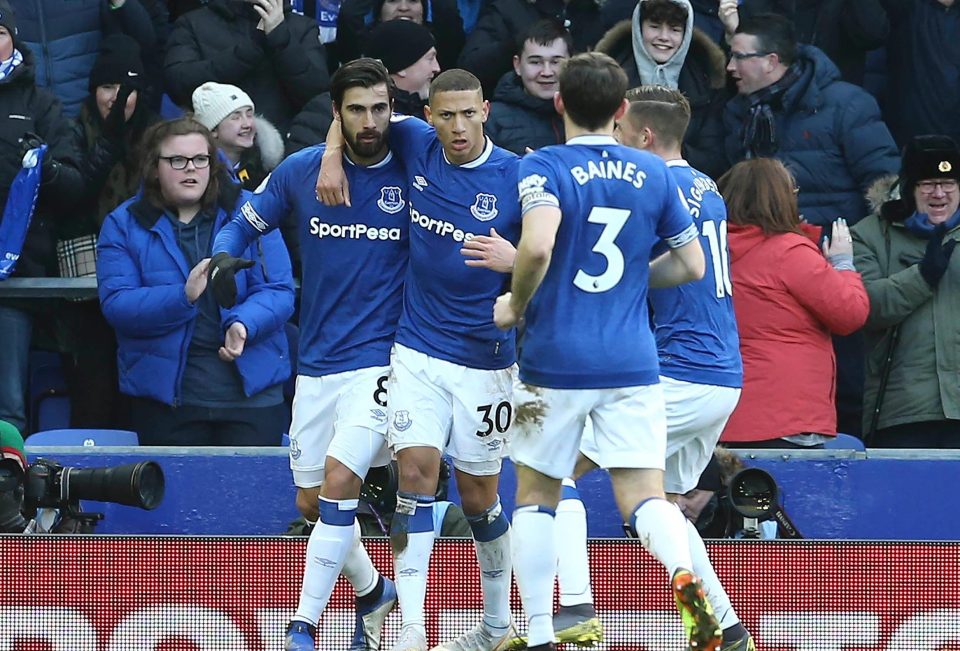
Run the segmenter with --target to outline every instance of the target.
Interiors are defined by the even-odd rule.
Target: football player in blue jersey
[[[552,603],[557,557],[554,516],[561,492],[561,479],[573,473],[587,416],[593,422],[596,463],[609,470],[620,515],[631,524],[645,548],[666,567],[691,650],[714,651],[721,645],[721,631],[693,565],[685,518],[677,507],[665,498],[663,479],[666,453],[666,414],[655,340],[649,326],[647,289],[671,287],[703,278],[706,262],[690,212],[665,162],[654,155],[619,145],[613,138],[614,126],[627,110],[626,75],[611,57],[594,52],[571,57],[561,72],[555,105],[565,122],[567,144],[544,148],[525,157],[520,166],[519,189],[524,217],[510,292],[497,299],[494,312],[496,325],[509,329],[524,315],[527,327],[520,362],[520,384],[515,393],[517,408],[510,453],[518,468],[517,506],[513,516],[515,572],[528,624],[528,644],[531,649],[554,649]],[[664,241],[667,252],[651,261],[656,244]]]
[[[738,401],[742,382],[742,365],[732,299],[727,241],[726,208],[713,179],[690,166],[682,157],[682,142],[690,117],[690,104],[680,91],[659,86],[645,86],[629,90],[630,107],[618,124],[617,139],[625,145],[653,153],[664,160],[684,196],[698,230],[706,258],[706,272],[703,279],[671,288],[650,290],[650,295],[667,415],[667,453],[664,486],[669,500],[693,490],[710,459],[724,426]],[[558,571],[562,606],[553,618],[558,640],[584,642],[599,630],[590,589],[586,549],[586,517],[573,480],[565,480],[556,520],[559,556]],[[714,570],[696,527],[688,520],[687,529],[694,571],[700,576],[723,632],[723,651],[755,651],[754,641],[741,623]],[[596,447],[591,426],[584,431],[574,479],[596,468]],[[572,605],[564,606],[564,595]],[[665,246],[657,245],[655,255]]]
[[[285,651],[314,650],[316,625],[342,570],[357,592],[357,620],[351,649],[379,649],[383,621],[396,602],[395,584],[378,574],[360,540],[356,514],[361,485],[370,467],[390,463],[386,442],[386,387],[389,359],[401,310],[403,281],[408,262],[407,182],[403,168],[386,144],[394,87],[386,69],[378,60],[360,59],[341,66],[331,80],[333,110],[345,141],[346,174],[360,190],[351,207],[325,207],[316,199],[314,187],[325,146],[308,147],[283,161],[214,241],[211,282],[220,302],[231,302],[233,270],[244,263],[235,257],[248,243],[275,227],[291,212],[296,218],[303,263],[299,364],[290,437],[290,463],[298,490],[297,506],[308,520],[318,522],[309,537],[300,602],[285,637]]]
[[[398,460],[400,476],[397,509],[390,528],[403,626],[394,651],[423,651],[426,647],[424,604],[428,568],[434,537],[430,506],[434,498],[441,452],[452,457],[461,504],[474,535],[483,591],[483,619],[474,628],[435,649],[458,651],[491,651],[503,648],[515,637],[509,605],[511,582],[510,528],[497,493],[502,451],[512,418],[512,394],[516,368],[514,333],[499,331],[491,320],[491,306],[509,279],[506,274],[465,263],[460,251],[476,235],[497,232],[516,243],[519,234],[520,214],[516,182],[519,159],[515,154],[497,147],[484,135],[483,126],[489,111],[478,79],[464,70],[448,70],[432,81],[426,116],[430,124],[411,118],[393,118],[389,142],[406,167],[410,198],[410,264],[405,283],[404,304],[391,361],[388,440]],[[317,195],[334,204],[342,198],[339,173],[326,171],[327,161],[336,167],[336,155],[326,155]]]

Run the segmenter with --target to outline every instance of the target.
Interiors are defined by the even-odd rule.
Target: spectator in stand
[[[834,222],[829,240],[819,250],[820,229],[800,222],[792,175],[779,160],[762,158],[740,162],[717,182],[727,207],[734,306],[739,330],[744,372],[742,395],[720,438],[728,447],[815,448],[838,433],[835,403],[836,368],[831,334],[850,334],[864,325],[870,307],[861,277],[854,269],[850,232],[843,219]]]
[[[388,70],[395,85],[394,100],[394,112],[417,117],[425,120],[424,108],[427,103],[431,81],[441,70],[437,58],[434,36],[426,27],[409,20],[393,20],[380,24],[371,31],[365,48],[367,56],[381,61]]]
[[[889,90],[884,115],[898,144],[904,146],[913,136],[925,134],[944,134],[960,142],[960,66],[960,6],[955,6],[955,0],[886,0],[893,24],[887,50],[889,82]]]
[[[639,0],[632,17],[617,24],[597,43],[596,49],[613,57],[627,71],[629,86],[658,85],[678,89],[686,96],[691,106],[691,119],[683,144],[684,158],[695,168],[716,179],[729,167],[722,152],[724,134],[722,116],[725,99],[726,76],[724,69],[725,58],[722,50],[704,33],[694,27],[692,6],[688,0]]]
[[[152,52],[158,50],[158,42],[151,16],[138,0],[16,0],[20,33],[18,39],[34,53],[36,84],[50,89],[62,103],[64,114],[71,118],[76,117],[88,94],[87,81],[100,47],[101,40],[107,35],[120,32],[131,36],[140,46],[142,52]],[[152,84],[159,98],[160,79],[154,79]]]
[[[31,50],[18,37],[16,17],[7,0],[0,0],[0,146],[0,217],[6,234],[10,229],[25,233],[15,271],[17,276],[36,277],[56,275],[56,258],[52,228],[54,220],[64,215],[82,191],[82,178],[76,166],[77,154],[70,145],[68,121],[62,116],[60,103],[50,91],[36,86],[34,60]],[[28,379],[28,357],[34,327],[39,328],[50,319],[47,303],[36,300],[3,299],[0,304],[0,419],[10,422],[26,435],[27,426],[25,397]],[[49,145],[42,162],[38,201],[31,220],[28,205],[7,206],[12,182],[21,169],[24,156],[28,150],[44,143]],[[6,246],[9,242],[0,242],[0,255],[17,253]]]
[[[124,34],[115,34],[103,40],[88,83],[89,94],[72,126],[72,146],[80,154],[79,166],[84,182],[81,194],[75,198],[75,218],[58,223],[58,254],[61,276],[95,275],[95,247],[100,228],[107,214],[138,190],[140,183],[138,172],[140,143],[147,128],[159,119],[142,101],[144,71],[137,42]],[[70,426],[83,428],[125,428],[128,424],[126,410],[119,393],[114,332],[102,315],[98,300],[64,302],[59,308],[58,342],[64,354],[64,372],[70,396]]]
[[[361,52],[362,48],[371,41],[370,32],[379,25],[394,20],[406,20],[426,27],[435,38],[437,52],[436,57],[442,69],[454,68],[465,42],[464,23],[461,17],[457,0],[345,0],[341,7],[338,21],[337,52],[341,62],[350,61],[369,53]],[[473,9],[467,8],[468,14],[477,11],[479,3],[470,2],[466,5],[478,5]]]
[[[210,130],[219,149],[220,154],[234,182],[249,191],[254,191],[284,158],[284,145],[283,138],[274,126],[264,117],[255,115],[255,107],[252,99],[241,89],[235,86],[206,81],[193,92],[192,99],[194,118]],[[299,277],[300,265],[300,251],[296,224],[291,218],[285,220],[280,229],[292,263],[295,276]]]
[[[505,74],[497,85],[488,119],[485,125],[485,133],[497,145],[522,156],[529,149],[565,143],[564,125],[554,106],[554,96],[558,89],[559,68],[572,52],[572,37],[562,24],[553,19],[544,19],[534,24],[518,41],[517,53],[513,59],[514,70]]]
[[[255,106],[250,96],[238,87],[214,82],[205,82],[192,93],[192,104],[195,119],[210,130],[226,163],[231,176],[246,190],[254,191],[284,157],[284,142],[280,132],[264,117],[255,115]]]
[[[142,170],[143,190],[109,214],[99,234],[97,271],[102,312],[117,332],[121,391],[133,397],[133,426],[143,445],[278,445],[289,419],[284,406],[281,385],[292,373],[284,325],[294,311],[294,291],[289,259],[278,233],[263,237],[244,251],[245,263],[236,274],[237,296],[234,306],[221,310],[210,293],[205,291],[212,239],[247,198],[247,193],[230,181],[210,131],[190,117],[156,124],[145,136]]]
[[[951,262],[960,229],[960,151],[955,141],[941,134],[914,137],[905,148],[899,180],[887,179],[876,184],[871,195],[878,211],[854,227],[854,251],[857,265],[862,271],[871,306],[865,330],[868,350],[864,408],[864,429],[872,446],[903,448],[960,448],[960,358],[957,340],[960,329],[960,263]]]
[[[540,20],[547,18],[555,19],[566,27],[572,35],[575,52],[590,50],[603,35],[605,30],[605,15],[602,11],[603,2],[596,0],[487,0],[481,11],[476,26],[469,36],[458,61],[458,66],[471,72],[481,80],[484,96],[492,97],[500,78],[511,69],[512,59],[516,52],[516,38]],[[615,14],[618,19],[622,18],[622,12],[627,11],[626,5],[618,3],[619,14]]]
[[[759,14],[774,13],[785,17],[792,22],[799,42],[815,46],[825,53],[840,71],[843,80],[858,85],[863,85],[867,52],[884,46],[891,31],[891,23],[884,5],[892,0],[720,0],[718,11],[728,42],[736,32],[740,19]]]
[[[899,170],[899,155],[874,99],[862,89],[840,80],[838,69],[817,47],[796,44],[792,24],[781,15],[765,14],[741,20],[730,43],[731,53],[727,68],[735,81],[739,95],[728,102],[725,109],[726,152],[731,163],[747,158],[778,157],[791,171],[800,187],[799,204],[801,214],[807,222],[825,227],[841,216],[852,225],[868,214],[864,195],[874,180]]]
[[[293,120],[286,138],[286,157],[306,147],[323,143],[327,132],[333,120],[332,105],[332,96],[328,93],[322,93],[309,101]]]
[[[292,119],[310,99],[329,88],[329,75],[325,51],[319,40],[319,29],[315,20],[292,12],[286,0],[210,0],[206,5],[181,17],[171,33],[165,59],[166,87],[173,100],[184,106],[189,104],[193,90],[208,81],[235,85],[243,89],[259,107],[261,114],[285,134]]]
[[[741,159],[768,156],[781,160],[791,171],[800,189],[799,206],[803,220],[816,225],[827,226],[840,217],[852,225],[868,214],[864,193],[876,179],[897,172],[900,157],[875,100],[863,89],[840,80],[838,68],[816,47],[796,44],[791,23],[782,16],[764,14],[741,20],[730,43],[730,60],[728,68],[740,93],[725,106],[726,152],[731,163]],[[842,432],[858,434],[862,420],[863,360],[862,335],[835,340],[838,361],[837,406]]]

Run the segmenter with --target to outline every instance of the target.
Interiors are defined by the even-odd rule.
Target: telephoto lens
[[[87,468],[83,469],[64,467],[62,471],[61,484],[63,498],[69,500],[87,500],[116,503],[151,510],[159,506],[163,498],[165,486],[164,476],[161,467],[155,461],[146,461],[137,463],[105,468]]]

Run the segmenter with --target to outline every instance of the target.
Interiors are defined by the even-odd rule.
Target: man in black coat
[[[174,101],[183,106],[189,106],[193,90],[209,80],[239,86],[252,98],[261,113],[284,134],[292,119],[310,99],[329,88],[329,75],[325,50],[319,39],[318,25],[314,20],[292,12],[288,0],[253,0],[247,3],[228,0],[211,0],[208,4],[179,18],[169,39],[165,63],[166,88]]]
[[[380,60],[388,70],[396,87],[394,95],[394,112],[425,119],[424,110],[429,94],[430,83],[441,70],[437,57],[436,43],[433,34],[424,26],[409,20],[392,20],[377,25],[370,33],[365,49],[366,56]]]
[[[534,24],[518,41],[518,51],[513,60],[514,70],[504,75],[498,84],[493,97],[490,114],[485,126],[485,132],[495,144],[523,156],[527,148],[534,149],[550,145],[560,144],[565,141],[563,123],[554,106],[554,96],[558,89],[559,67],[572,53],[572,37],[562,24],[552,19],[545,19]]]
[[[68,122],[62,115],[61,104],[48,90],[36,87],[33,54],[18,40],[14,13],[6,0],[0,0],[0,107],[0,186],[0,232],[8,232],[16,222],[21,223],[29,217],[23,205],[6,207],[11,184],[21,168],[25,151],[46,142],[48,149],[42,163],[38,201],[27,231],[14,274],[18,276],[46,276],[56,274],[55,244],[50,219],[59,212],[63,212],[80,195],[82,180],[70,143]],[[28,355],[32,337],[33,315],[37,303],[2,300],[0,306],[0,419],[10,422],[21,432],[26,432],[26,407],[24,399],[27,387]]]

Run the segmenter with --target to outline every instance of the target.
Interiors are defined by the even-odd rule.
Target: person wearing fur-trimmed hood
[[[263,116],[256,114],[254,102],[248,94],[236,86],[208,81],[196,88],[192,95],[193,116],[211,131],[225,165],[232,179],[245,190],[255,191],[284,158],[285,143],[282,136],[275,126]],[[295,275],[299,275],[299,245],[295,223],[283,223],[280,230],[293,264]]]
[[[883,177],[874,182],[867,196],[875,212],[852,229],[856,266],[861,271],[872,307],[865,327],[866,351],[866,378],[864,390],[864,430],[877,429],[869,444],[876,447],[919,448],[960,448],[960,387],[956,379],[960,373],[960,261],[952,260],[960,230],[960,149],[952,138],[942,135],[915,136],[905,147],[899,177]]]
[[[681,90],[691,104],[691,120],[683,145],[684,157],[694,167],[716,179],[729,167],[723,151],[724,132],[722,122],[723,107],[726,100],[725,56],[720,47],[699,29],[694,27],[694,13],[690,0],[639,0],[630,19],[621,21],[611,28],[597,44],[596,50],[612,56],[626,71],[630,86],[658,85]]]

